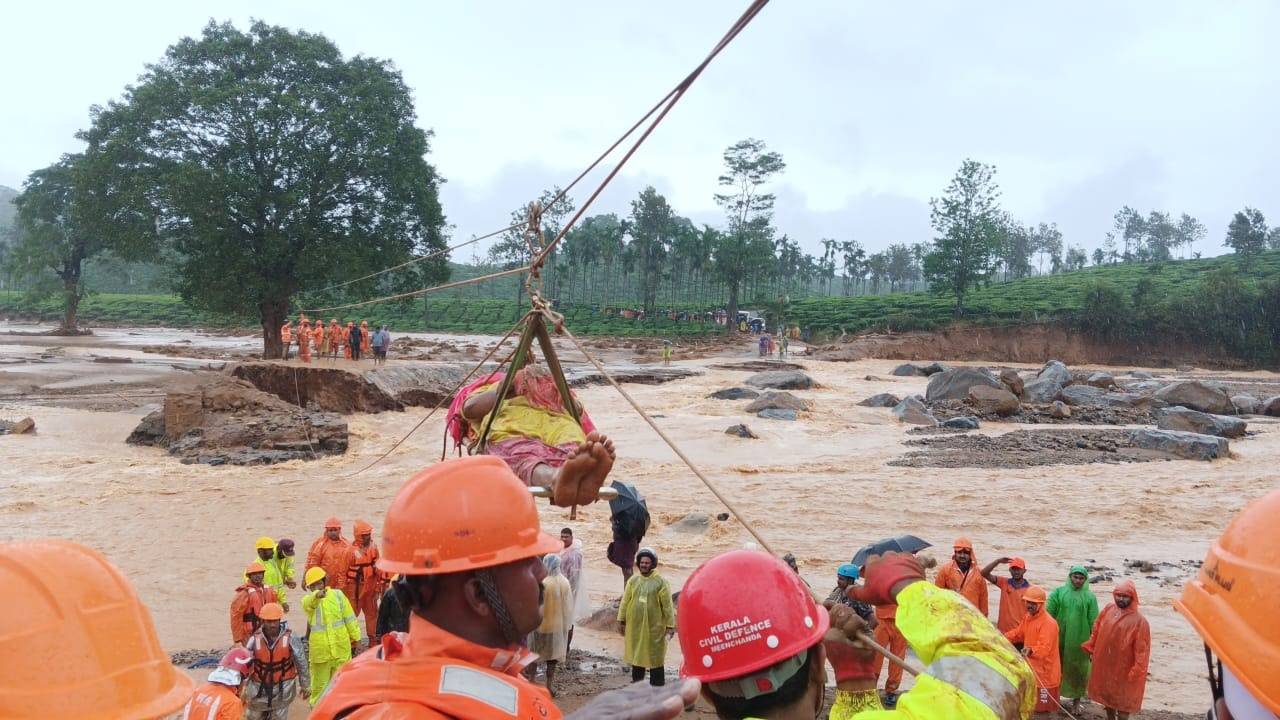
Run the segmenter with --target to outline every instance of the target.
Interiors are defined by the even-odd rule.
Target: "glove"
[[[887,553],[882,556],[871,556],[863,569],[863,574],[866,579],[865,585],[857,586],[850,586],[847,592],[848,597],[875,605],[886,605],[895,603],[895,597],[891,592],[899,583],[925,580],[924,571],[918,559],[909,554],[897,553]]]

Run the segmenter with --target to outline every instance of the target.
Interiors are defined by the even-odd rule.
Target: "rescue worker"
[[[292,589],[297,587],[294,562],[295,552],[295,541],[289,538],[281,538],[277,544],[274,559],[278,565],[285,586]]]
[[[323,359],[328,350],[325,344],[327,335],[325,325],[321,319],[317,319],[314,325],[312,336],[313,348],[318,359]]]
[[[283,619],[283,609],[278,603],[268,603],[261,611],[262,625],[249,641],[244,648],[252,653],[253,659],[245,692],[247,703],[247,720],[287,720],[289,706],[300,693],[305,700],[310,694],[309,670],[301,641],[295,637]]]
[[[347,562],[350,543],[341,535],[342,523],[338,517],[331,517],[326,520],[323,535],[313,542],[309,550],[306,561],[306,570],[316,567],[323,568],[328,579],[328,587],[335,589],[343,589],[347,576]]]
[[[361,354],[366,357],[370,357],[371,345],[371,333],[369,329],[367,320],[362,320],[360,324],[361,342],[360,341]]]
[[[281,332],[280,330],[282,349],[282,359],[288,361],[290,354],[290,347],[292,343],[292,321],[286,319],[281,327]]]
[[[379,606],[378,620],[376,627],[375,643],[381,644],[383,636],[393,632],[407,632],[409,628],[409,618],[398,597],[394,585],[399,576],[392,576],[387,588],[383,591]]]
[[[356,327],[353,322],[348,322],[348,347],[350,359],[356,361],[360,360],[363,342],[363,333],[360,327]]]
[[[359,626],[350,603],[343,591],[331,592],[327,587],[325,570],[315,567],[308,570],[304,577],[305,588],[309,591],[303,598],[302,605],[308,620],[310,691],[310,701],[313,707],[338,670],[352,658],[354,648],[362,638]]]
[[[1074,565],[1069,572],[1068,583],[1054,589],[1048,599],[1046,609],[1059,624],[1059,648],[1061,657],[1062,675],[1061,695],[1073,700],[1071,712],[1079,711],[1080,699],[1086,694],[1091,666],[1090,660],[1080,647],[1091,635],[1093,626],[1098,614],[1097,599],[1089,588],[1087,570],[1081,565]]]
[[[298,357],[301,362],[307,363],[311,363],[311,328],[309,320],[303,317],[300,322],[299,328],[297,333],[299,349]]]
[[[255,561],[246,568],[244,575],[247,581],[236,588],[230,607],[230,624],[233,643],[242,646],[258,628],[260,621],[260,611],[268,601],[269,590],[264,586],[265,569],[261,563]]]
[[[500,458],[479,455],[440,462],[417,473],[400,488],[386,515],[382,532],[385,551],[377,564],[383,572],[401,574],[394,587],[410,615],[409,632],[385,635],[381,647],[350,662],[311,714],[311,720],[391,718],[410,720],[516,718],[523,720],[555,720],[562,716],[545,690],[519,675],[534,659],[519,643],[542,622],[537,595],[546,570],[539,558],[563,547],[559,540],[541,531],[537,510],[529,490]],[[602,695],[575,712],[574,718],[675,718],[696,698],[698,683],[688,682],[655,689],[640,684]]]
[[[331,359],[336,360],[340,354],[344,344],[345,334],[342,327],[338,323],[337,318],[331,318],[330,324],[328,329],[329,343],[329,348]]]
[[[973,604],[985,618],[989,613],[989,604],[987,586],[982,574],[976,568],[977,561],[973,544],[966,537],[960,537],[954,542],[952,559],[940,567],[934,580],[938,587],[952,590],[959,593]]]
[[[1108,720],[1127,720],[1131,714],[1140,711],[1145,690],[1151,645],[1150,629],[1147,620],[1139,611],[1136,587],[1132,580],[1126,578],[1118,582],[1113,591],[1113,603],[1102,610],[1094,626],[1090,639],[1081,648],[1091,659],[1093,666],[1088,686],[1088,696],[1105,708]]]
[[[239,694],[252,662],[252,654],[240,646],[228,651],[219,662],[217,667],[210,673],[206,682],[197,687],[183,711],[182,720],[241,720],[244,712],[244,706]]]
[[[1210,720],[1280,719],[1280,625],[1275,616],[1276,600],[1280,595],[1280,539],[1275,518],[1280,517],[1280,488],[1247,505],[1212,544],[1196,576],[1187,582],[1180,597],[1172,603],[1203,639],[1213,702]]]
[[[1026,612],[1026,606],[1023,595],[1031,583],[1025,578],[1026,564],[1021,557],[1001,557],[988,563],[982,570],[982,576],[1000,590],[1000,601],[997,628],[1006,633],[1019,625]],[[1010,577],[994,576],[995,567],[1001,564],[1009,564]]]
[[[657,571],[658,560],[655,552],[646,546],[637,553],[635,565],[638,573],[628,580],[617,613],[620,633],[625,637],[624,662],[632,666],[632,682],[640,682],[648,670],[650,684],[656,686],[665,685],[665,659],[668,641],[675,633],[674,605],[669,584]]]
[[[880,710],[884,708],[876,686],[883,658],[873,651],[866,653],[859,652],[845,643],[831,643],[826,646],[827,660],[831,665],[836,682],[836,693],[829,720],[845,720],[867,710]],[[844,563],[837,569],[837,586],[822,604],[829,609],[840,603],[852,609],[871,630],[877,628],[876,610],[871,605],[849,597],[848,589],[855,585],[860,575],[859,567],[851,563]]]
[[[1047,712],[1056,715],[1059,708],[1058,695],[1062,675],[1058,644],[1058,627],[1056,621],[1043,609],[1048,596],[1042,588],[1032,585],[1023,593],[1025,608],[1024,615],[1018,626],[1004,634],[1009,641],[1017,646],[1035,674],[1037,682],[1037,696],[1035,712]]]
[[[372,541],[372,525],[363,520],[356,520],[353,526],[354,540],[349,546],[344,563],[347,567],[346,574],[346,582],[343,588],[355,611],[356,616],[364,615],[366,636],[370,638],[376,638],[378,611],[378,603],[385,586],[384,575],[374,566],[380,554],[377,544]]]
[[[129,718],[133,720],[158,720],[179,711],[192,695],[193,682],[173,665],[168,654],[160,646],[150,614],[126,576],[98,552],[67,540],[48,540],[0,543],[0,616],[7,620],[0,628],[0,715],[9,718],[40,718],[44,720],[84,720],[88,718]]]
[[[268,536],[261,536],[255,542],[256,561],[263,566],[265,573],[263,580],[263,584],[267,589],[270,596],[265,602],[278,602],[287,614],[289,607],[287,600],[286,588],[297,584],[293,581],[292,558],[282,555],[276,542]],[[292,548],[292,541],[290,541],[290,552]],[[289,574],[286,581],[286,569]],[[249,580],[246,574],[245,581]]]
[[[906,639],[898,629],[896,622],[897,605],[891,602],[884,604],[875,604],[875,612],[877,623],[875,630],[875,641],[899,658],[905,657],[908,645]],[[895,708],[903,675],[903,668],[881,655],[880,666],[888,665],[884,687],[883,705],[889,709]]]

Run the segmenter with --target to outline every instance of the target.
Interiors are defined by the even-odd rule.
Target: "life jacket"
[[[291,630],[285,628],[271,645],[260,628],[254,635],[253,659],[250,679],[259,685],[258,696],[266,696],[269,701],[281,693],[283,682],[297,678],[296,660],[293,655],[291,642]]]
[[[366,547],[362,547],[353,541],[351,545],[350,560],[347,571],[347,583],[345,588],[351,591],[348,596],[356,601],[376,587],[377,572],[375,565],[379,555],[377,544],[372,542]]]
[[[519,672],[537,657],[520,648],[508,650],[481,647],[451,635],[416,616],[411,616],[409,633],[393,633],[383,637],[383,645],[375,651],[366,652],[345,665],[309,716],[310,720],[333,720],[349,716],[370,705],[397,706],[417,706],[447,717],[475,719],[557,720],[563,716],[543,688],[524,679]],[[399,716],[418,717],[411,713],[402,711]]]

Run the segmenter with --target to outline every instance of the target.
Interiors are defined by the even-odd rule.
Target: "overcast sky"
[[[629,202],[648,184],[666,195],[676,211],[701,223],[721,223],[713,198],[725,148],[744,137],[761,138],[788,163],[775,185],[777,227],[818,255],[820,238],[857,239],[871,251],[932,238],[928,208],[966,157],[997,165],[1004,207],[1023,223],[1057,222],[1067,244],[1097,248],[1120,206],[1192,213],[1208,226],[1209,235],[1195,250],[1218,255],[1231,213],[1250,204],[1280,222],[1280,41],[1280,1],[1255,0],[1038,3],[1018,2],[856,2],[852,0],[775,0],[721,55],[594,206],[597,212],[629,213]],[[359,54],[393,60],[415,95],[420,125],[435,132],[430,159],[445,178],[442,199],[455,242],[505,226],[510,212],[555,183],[563,186],[694,67],[748,3],[723,0],[418,2],[243,0],[95,3],[47,1],[7,5],[1,31],[0,184],[18,188],[29,173],[82,146],[72,135],[88,124],[88,108],[115,98],[181,36],[197,36],[210,18],[247,28],[250,18],[326,35],[348,56]]]

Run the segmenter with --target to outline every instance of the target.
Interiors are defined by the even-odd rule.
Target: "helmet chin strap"
[[[508,607],[499,590],[495,578],[488,568],[475,571],[474,575],[479,580],[483,596],[491,608],[505,639],[509,643],[518,643],[524,638],[516,629]]]

